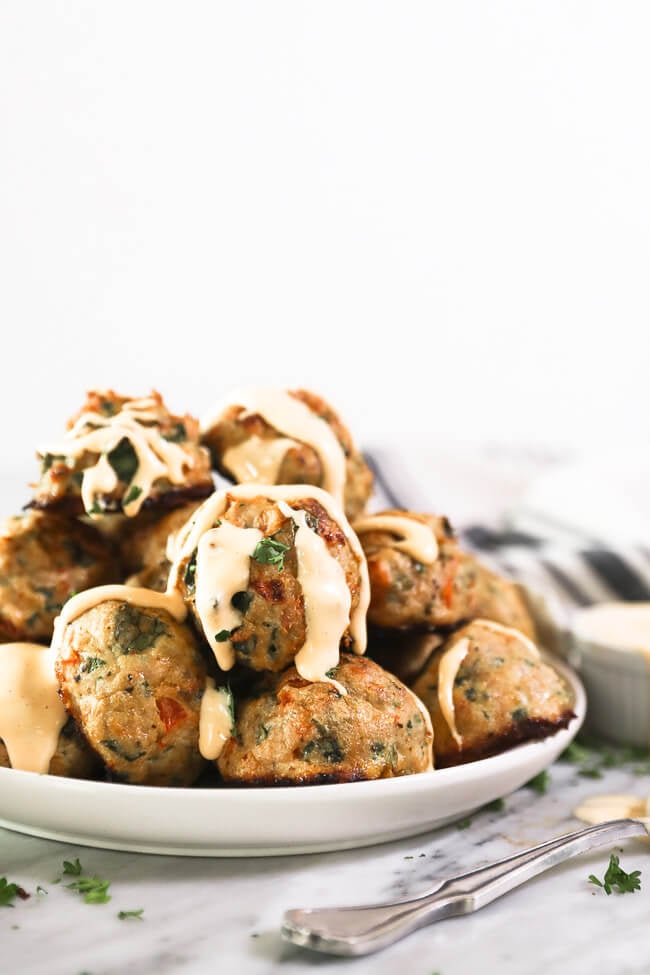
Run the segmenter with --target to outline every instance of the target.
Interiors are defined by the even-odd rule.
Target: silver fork
[[[384,948],[417,929],[439,920],[476,911],[540,873],[576,855],[606,844],[637,836],[649,836],[650,819],[620,819],[579,830],[545,842],[497,862],[454,877],[443,879],[438,885],[422,896],[397,902],[354,907],[316,909],[296,909],[285,913],[281,936],[294,944],[329,954],[352,956],[366,955]]]

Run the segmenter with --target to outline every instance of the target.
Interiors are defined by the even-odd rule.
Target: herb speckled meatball
[[[391,629],[448,627],[478,617],[490,618],[505,625],[515,626],[528,635],[534,636],[534,626],[522,598],[514,584],[493,574],[470,555],[462,551],[446,518],[405,511],[390,510],[381,514],[396,515],[428,525],[434,533],[438,546],[438,556],[432,564],[424,564],[395,546],[396,536],[384,530],[364,531],[359,537],[367,557],[371,588],[371,599],[368,616],[370,623]]]
[[[476,620],[454,633],[434,655],[425,670],[413,685],[413,689],[430,711],[434,729],[434,749],[437,766],[455,765],[495,754],[519,742],[543,738],[568,725],[574,715],[572,691],[561,676],[541,658],[530,642],[518,632],[483,620]],[[455,675],[452,696],[456,729],[463,742],[458,746],[441,708],[438,695],[440,665],[444,654],[464,640],[468,641],[467,652]]]
[[[200,705],[205,686],[206,668],[191,628],[177,622],[164,610],[144,609],[116,599],[96,605],[68,624],[61,634],[56,669],[65,706],[79,724],[88,742],[101,758],[114,777],[124,782],[156,785],[189,786],[196,780],[204,763],[198,751]]]
[[[235,737],[227,742],[218,760],[219,771],[227,783],[241,785],[297,785],[385,778],[426,771],[430,768],[431,735],[421,708],[413,694],[394,677],[367,658],[344,654],[331,676],[348,691],[344,697],[329,683],[309,683],[300,677],[294,667],[267,680],[258,695],[237,704]]]
[[[54,620],[63,605],[72,594],[102,584],[120,581],[120,572],[112,545],[94,528],[76,519],[44,512],[31,512],[5,520],[0,531],[0,642],[26,641],[49,642],[52,636]]]
[[[235,594],[232,601],[242,615],[241,624],[232,631],[231,640],[237,661],[253,670],[279,672],[292,662],[306,641],[306,626],[302,588],[298,578],[298,559],[295,544],[297,525],[277,504],[262,494],[246,501],[229,494],[227,508],[220,518],[242,528],[255,528],[282,550],[281,557],[268,562],[265,551],[250,559],[250,575],[247,589]],[[309,526],[324,542],[330,554],[342,567],[351,596],[352,611],[358,604],[361,588],[360,564],[341,527],[315,498],[297,496],[290,506],[306,512]],[[179,577],[182,591],[193,612],[196,623],[201,628],[201,621],[196,611],[196,552],[182,562]],[[349,646],[350,639],[347,631],[343,638],[343,646]]]

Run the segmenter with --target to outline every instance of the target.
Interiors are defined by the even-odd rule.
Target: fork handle
[[[284,938],[296,944],[326,953],[340,955],[365,955],[384,948],[420,927],[448,917],[470,913],[479,909],[540,873],[571,857],[608,843],[649,833],[642,821],[623,819],[585,828],[548,841],[492,864],[446,880],[433,890],[417,898],[402,901],[363,907],[291,910],[285,914],[282,932]]]

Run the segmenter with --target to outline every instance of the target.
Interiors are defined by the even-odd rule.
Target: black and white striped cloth
[[[449,515],[462,545],[475,554],[494,571],[517,580],[531,592],[543,598],[552,617],[560,623],[575,608],[605,601],[650,601],[650,549],[641,545],[624,545],[616,548],[581,530],[559,525],[550,517],[510,514],[507,518],[478,523],[468,517],[456,524],[447,491],[447,510],[441,510],[435,499],[446,495],[431,480],[410,457],[405,462],[405,455],[376,450],[365,454],[375,476],[374,510],[391,507]],[[481,494],[481,484],[472,486],[477,499]],[[437,474],[441,485],[444,481],[444,469]]]

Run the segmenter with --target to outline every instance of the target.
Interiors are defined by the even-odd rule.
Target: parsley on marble
[[[80,876],[82,872],[82,866],[78,857],[73,861],[63,860],[63,874],[65,875]]]
[[[140,909],[132,910],[123,910],[119,911],[117,915],[118,919],[122,920],[133,919],[143,919],[144,908]]]
[[[534,791],[541,795],[546,794],[550,781],[550,777],[547,771],[543,770],[526,783],[525,782],[525,787]]]
[[[259,542],[253,552],[252,557],[254,560],[262,564],[269,564],[274,566],[280,570],[284,569],[284,560],[286,553],[290,550],[290,546],[284,544],[271,537],[266,537]]]
[[[501,812],[505,810],[505,800],[502,798],[497,798],[484,806],[484,810],[490,812]]]
[[[8,907],[13,908],[16,897],[24,900],[31,896],[19,885],[12,882],[8,882],[6,877],[0,877],[0,907]]]
[[[634,892],[641,889],[640,875],[642,871],[638,870],[628,873],[621,868],[618,856],[611,853],[609,863],[601,882],[593,873],[589,877],[589,882],[605,890],[605,893],[609,896],[615,888],[618,893]]]
[[[101,904],[108,903],[111,899],[111,895],[107,893],[111,882],[103,880],[97,876],[89,877],[80,876],[78,879],[66,885],[67,888],[76,892],[83,896],[84,903],[91,904]]]

